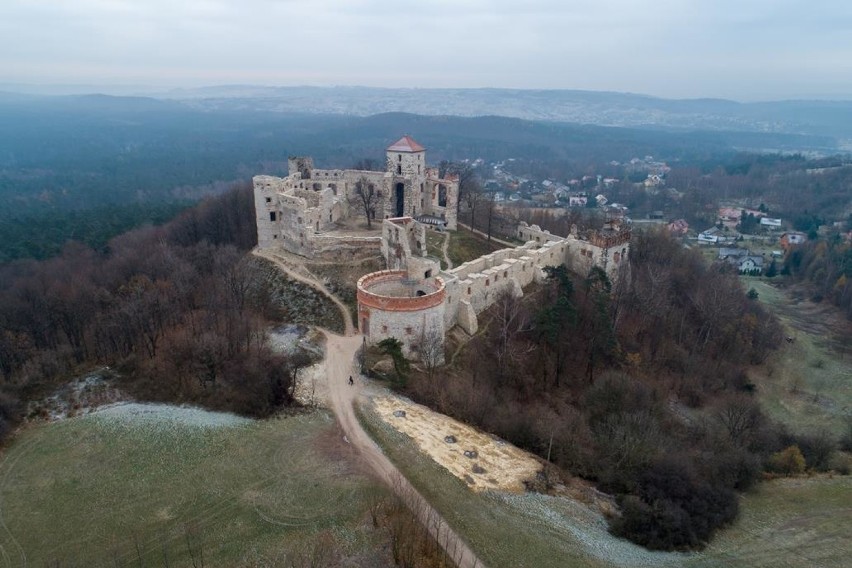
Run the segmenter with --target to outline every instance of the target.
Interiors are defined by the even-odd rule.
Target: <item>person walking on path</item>
[[[350,386],[354,385],[353,377],[350,374],[348,381],[348,382]]]

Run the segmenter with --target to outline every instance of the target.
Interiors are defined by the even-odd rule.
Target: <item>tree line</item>
[[[834,304],[845,314],[846,318],[852,320],[852,243],[843,239],[839,234],[832,234],[828,238],[815,241],[810,241],[792,248],[786,256],[782,272],[789,275],[795,281],[806,284],[810,288],[812,299],[817,302],[825,300]]]
[[[95,364],[107,364],[117,370],[117,388],[142,399],[195,403],[254,416],[264,416],[293,399],[297,369],[309,363],[307,355],[286,357],[270,352],[265,341],[265,330],[280,314],[259,260],[245,254],[256,243],[252,186],[244,182],[221,196],[209,198],[162,227],[148,227],[131,231],[110,241],[105,252],[98,252],[78,243],[67,244],[59,256],[45,261],[17,261],[0,267],[0,433],[5,434],[21,417],[24,401],[38,400],[60,383]]]

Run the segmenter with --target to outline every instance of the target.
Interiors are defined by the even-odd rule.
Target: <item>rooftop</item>
[[[414,140],[414,139],[407,135],[405,135],[386,149],[387,151],[402,152],[422,152],[426,149]]]

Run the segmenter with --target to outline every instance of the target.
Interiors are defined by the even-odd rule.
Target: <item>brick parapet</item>
[[[446,289],[444,281],[439,277],[433,278],[438,290],[420,296],[406,297],[384,295],[370,292],[369,288],[385,282],[401,281],[407,277],[407,271],[392,270],[371,273],[359,278],[357,285],[357,298],[359,306],[363,306],[384,311],[399,312],[410,312],[428,309],[443,303],[446,295]]]

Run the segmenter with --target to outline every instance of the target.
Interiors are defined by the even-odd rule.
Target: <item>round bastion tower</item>
[[[442,347],[431,355],[437,363],[443,361],[443,345],[445,334],[445,307],[446,289],[444,280],[437,276],[413,280],[406,270],[387,270],[368,274],[360,278],[357,284],[358,320],[360,330],[368,344],[373,345],[389,337],[401,341],[404,355],[420,360],[435,341]]]

